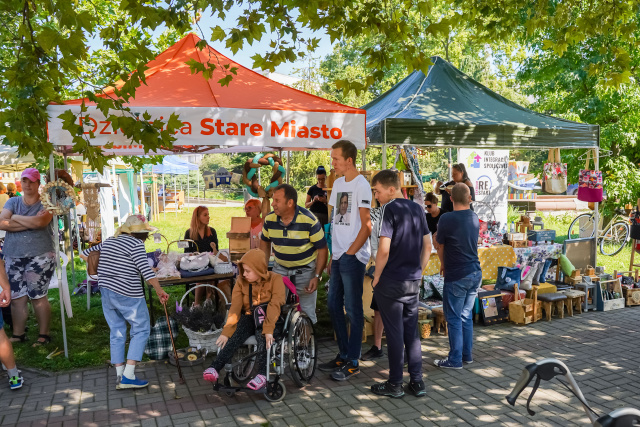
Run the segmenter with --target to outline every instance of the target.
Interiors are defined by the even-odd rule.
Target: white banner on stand
[[[482,220],[490,220],[494,218],[491,213],[492,209],[496,219],[502,226],[506,224],[507,218],[508,178],[507,174],[509,157],[509,150],[477,149],[460,148],[458,152],[458,161],[464,164],[470,179],[474,187],[476,200],[483,203],[474,204],[474,210]]]

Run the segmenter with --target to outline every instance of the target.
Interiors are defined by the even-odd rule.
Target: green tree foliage
[[[593,68],[599,69],[601,61],[615,61],[620,49],[593,48],[609,44],[606,37],[596,37],[579,44],[568,46],[560,58],[554,52],[543,50],[544,40],[538,38],[536,53],[524,60],[517,77],[522,86],[523,91],[537,99],[533,106],[538,111],[577,121],[600,125],[600,144],[602,149],[612,151],[612,156],[601,160],[600,166],[603,171],[609,208],[625,203],[634,203],[640,193],[640,180],[636,166],[640,161],[640,152],[638,148],[638,126],[640,122],[640,86],[635,78],[616,87],[609,85],[601,72],[592,73]],[[584,150],[564,150],[562,154],[563,161],[568,162],[569,182],[577,183],[579,170],[585,167]],[[635,68],[640,60],[634,52],[630,65]],[[536,165],[537,172],[541,170],[543,161]]]
[[[469,46],[460,39],[472,41],[474,46],[516,41],[529,50],[529,37],[541,39],[540,49],[559,58],[573,48],[605,35],[598,47],[613,53],[613,60],[603,57],[596,60],[589,72],[600,77],[598,84],[616,88],[631,81],[637,72],[632,59],[640,39],[636,35],[639,15],[636,2],[570,0],[566,1],[548,0],[533,2],[526,0],[443,0],[437,3],[426,0],[395,0],[388,2],[368,0],[344,0],[337,2],[314,0],[265,1],[251,0],[146,1],[80,0],[0,0],[0,134],[8,144],[17,146],[22,154],[32,152],[38,156],[46,156],[51,150],[46,133],[46,105],[81,96],[92,102],[133,142],[149,150],[172,146],[174,130],[182,124],[175,114],[163,122],[148,123],[149,115],[138,118],[130,114],[125,103],[135,95],[136,88],[145,83],[145,65],[156,53],[193,28],[199,13],[211,14],[222,23],[210,29],[196,28],[205,41],[224,44],[234,53],[269,34],[269,48],[253,57],[253,67],[272,70],[281,63],[294,61],[315,49],[320,40],[308,35],[311,30],[326,33],[332,41],[370,38],[373,42],[359,53],[367,73],[363,76],[346,73],[336,80],[337,90],[354,91],[357,96],[400,70],[401,75],[419,69],[426,72],[432,54],[438,53],[432,42],[437,39],[444,59],[454,59],[454,45]],[[73,148],[96,168],[106,164],[100,148],[90,144],[90,139],[81,134],[78,118],[69,111],[61,115],[65,129],[73,135]],[[232,84],[234,70],[226,64],[190,62],[192,72],[209,77],[216,66],[227,74],[217,82],[223,85]],[[95,95],[120,80],[112,97],[99,98]],[[234,19],[228,18],[233,7],[242,10]]]

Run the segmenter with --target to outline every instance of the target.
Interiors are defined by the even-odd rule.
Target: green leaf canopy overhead
[[[463,73],[440,57],[432,57],[432,64],[426,76],[420,71],[415,71],[378,98],[363,107],[367,111],[366,126],[367,136],[370,144],[404,144],[445,147],[468,147],[565,148],[591,148],[599,146],[599,126],[580,123],[536,113],[502,97]]]

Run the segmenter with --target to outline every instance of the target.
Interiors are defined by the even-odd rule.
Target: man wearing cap
[[[49,284],[55,269],[55,259],[53,237],[52,214],[45,210],[41,203],[38,191],[40,184],[40,174],[36,168],[28,168],[23,171],[21,176],[22,196],[10,198],[5,204],[0,216],[0,230],[5,230],[6,234],[3,249],[5,268],[11,288],[11,312],[13,320],[13,333],[12,342],[26,342],[25,328],[28,315],[28,300],[31,300],[39,327],[39,336],[34,346],[50,343],[49,328],[51,309],[47,296]]]
[[[323,227],[328,221],[327,192],[325,189],[326,183],[326,171],[323,165],[319,165],[316,171],[316,175],[317,183],[309,188],[305,204],[305,207],[314,214]]]

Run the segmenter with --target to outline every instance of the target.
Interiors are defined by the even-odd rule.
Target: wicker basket
[[[194,331],[182,325],[182,327],[189,340],[189,345],[193,347],[205,349],[208,353],[213,352],[217,352],[217,348],[216,341],[222,332],[222,328],[213,331],[199,332]],[[218,287],[207,284],[200,284],[188,290],[183,296],[179,304],[181,306],[186,296],[192,291],[201,287],[210,287],[217,291],[223,297],[226,308],[228,301],[225,295]],[[226,311],[224,324],[226,322],[228,315],[228,310]]]

